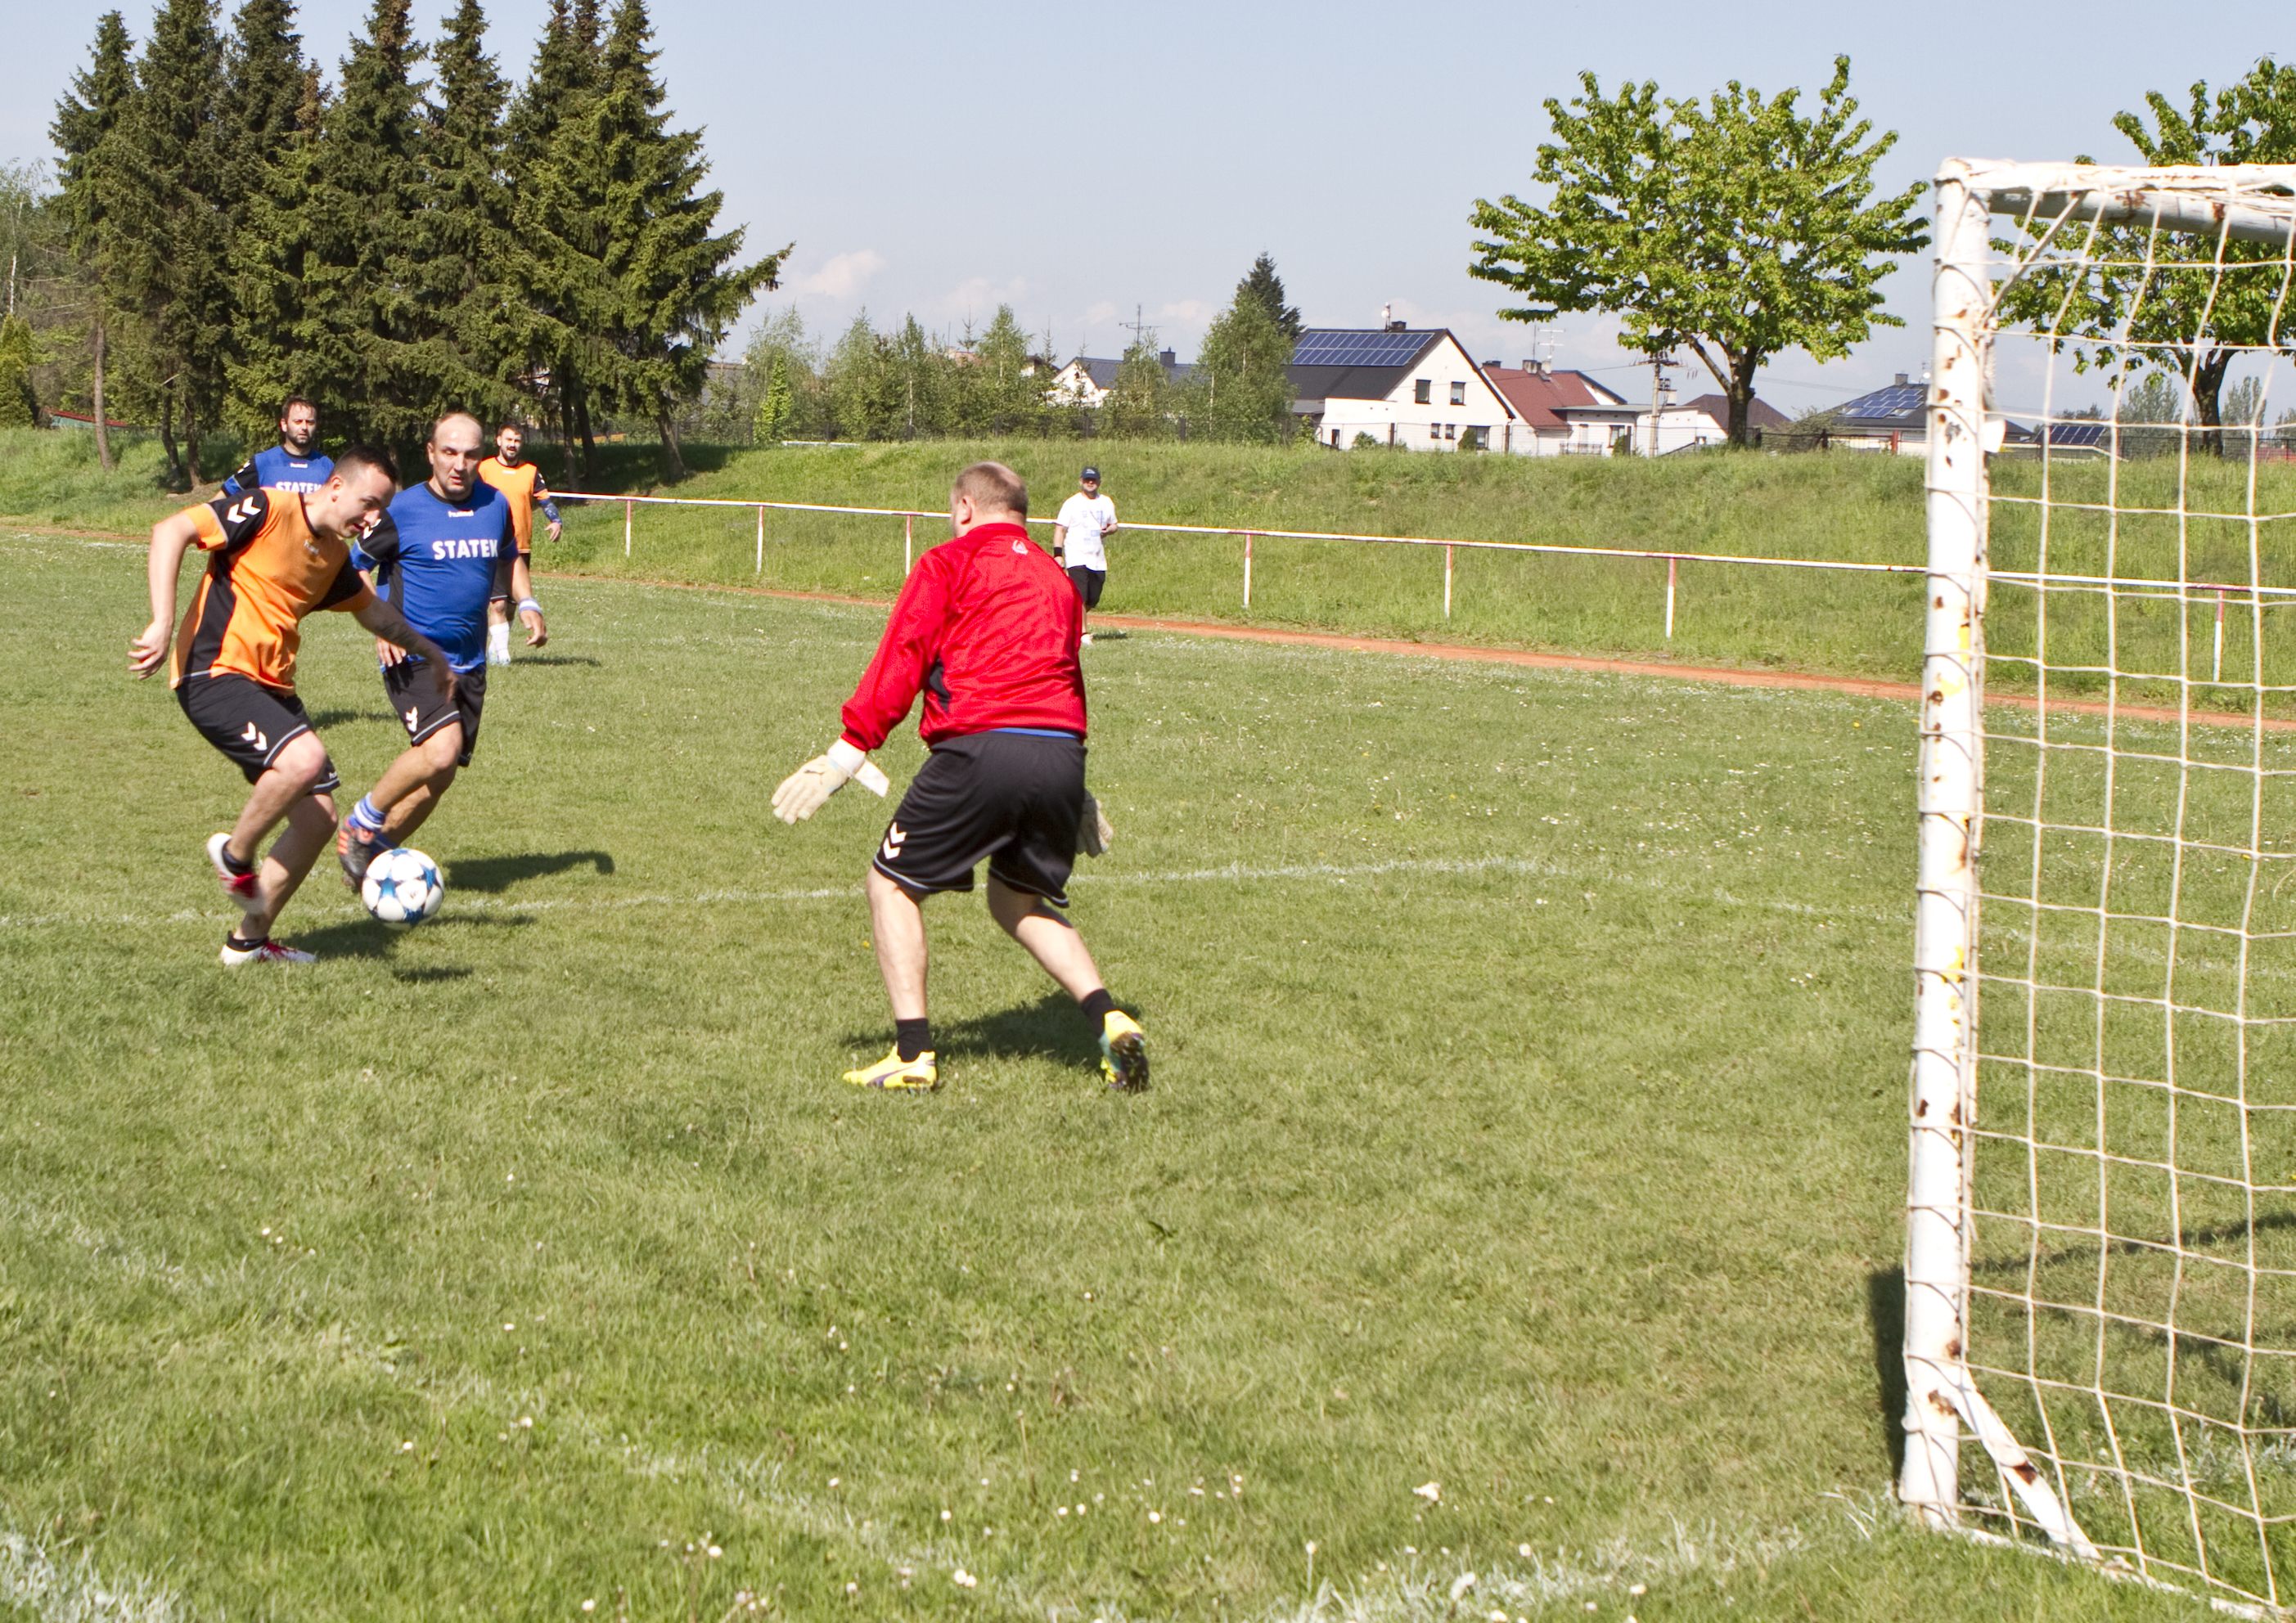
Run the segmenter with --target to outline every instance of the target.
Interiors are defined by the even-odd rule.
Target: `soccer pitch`
[[[719,1618],[752,1603],[773,1616],[1053,1619],[2185,1617],[2194,1603],[1905,1528],[1890,1504],[1910,988],[1913,714],[1888,702],[1138,635],[1089,650],[1093,778],[1119,838],[1076,884],[1077,914],[1119,998],[1144,1012],[1157,1086],[1137,1099],[1102,1089],[1084,1025],[969,898],[930,906],[944,1092],[924,1100],[858,1094],[836,1078],[888,1031],[858,882],[885,806],[851,791],[794,832],[765,813],[772,783],[827,741],[882,611],[611,582],[546,582],[554,643],[495,681],[477,761],[422,836],[451,887],[439,921],[400,936],[369,922],[323,864],[281,931],[324,959],[309,971],[224,973],[213,961],[227,915],[199,848],[243,794],[160,688],[125,678],[123,643],[144,621],[141,548],[0,532],[0,659],[10,746],[0,795],[0,1601],[31,1617]],[[400,741],[357,628],[332,615],[308,627],[302,690],[350,787],[370,783]],[[911,729],[879,757],[900,781],[922,755]]]

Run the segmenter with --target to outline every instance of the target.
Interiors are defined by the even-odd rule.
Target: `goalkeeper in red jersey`
[[[1106,828],[1085,788],[1086,708],[1078,651],[1083,607],[1068,577],[1026,534],[1026,485],[1004,464],[981,462],[961,473],[950,494],[954,538],[924,553],[901,591],[873,659],[843,711],[842,736],[779,785],[771,801],[776,816],[793,825],[856,776],[882,793],[883,777],[866,759],[923,694],[921,735],[932,751],[905,794],[876,850],[866,884],[875,948],[896,1021],[896,1045],[882,1061],[844,1075],[857,1086],[931,1090],[939,1084],[926,1001],[927,945],[921,903],[934,893],[972,889],[974,869],[986,859],[990,914],[1078,1004],[1099,1034],[1103,1070],[1112,1086],[1131,1092],[1147,1086],[1148,1062],[1143,1028],[1114,1004],[1082,939],[1064,916],[1065,886],[1080,845],[1097,851]]]

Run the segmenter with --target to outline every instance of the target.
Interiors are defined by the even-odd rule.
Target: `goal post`
[[[2276,1609],[2296,1602],[2296,640],[2275,638],[2296,606],[2296,165],[2139,168],[1952,161],[1938,175],[1926,436],[1927,587],[1918,760],[1915,1002],[1904,1314],[1906,1405],[1898,1496],[1923,1521],[2051,1545],[2152,1580]]]

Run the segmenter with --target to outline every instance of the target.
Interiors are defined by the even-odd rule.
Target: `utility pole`
[[[1677,364],[1671,354],[1654,354],[1652,357],[1652,381],[1649,441],[1646,454],[1654,459],[1659,454],[1659,426],[1660,414],[1669,391],[1664,374],[1666,368]]]

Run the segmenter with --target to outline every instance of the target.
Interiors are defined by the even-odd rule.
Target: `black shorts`
[[[1086,747],[1080,739],[988,731],[941,742],[913,780],[883,837],[872,865],[914,897],[973,889],[973,869],[986,858],[992,877],[1012,889],[1040,897],[1057,907],[1069,905],[1063,889],[1073,865],[1085,791]]]
[[[259,779],[288,741],[313,730],[308,715],[293,690],[270,687],[236,672],[185,676],[175,692],[186,717],[212,746],[238,765],[250,784]],[[324,762],[311,793],[331,793],[340,786],[340,778],[330,758]]]
[[[1106,578],[1106,570],[1070,565],[1066,570],[1086,610],[1095,607],[1101,597]]]
[[[453,697],[446,694],[438,667],[425,661],[408,660],[383,668],[383,683],[398,717],[414,744],[423,742],[451,722],[459,722],[463,731],[456,764],[467,766],[473,755],[485,699],[486,674],[483,666],[457,674]]]

